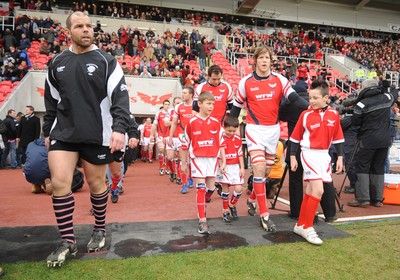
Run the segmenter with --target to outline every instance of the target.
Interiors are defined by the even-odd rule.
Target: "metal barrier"
[[[6,28],[8,28],[14,31],[15,21],[15,17],[13,16],[1,16],[1,28],[3,32]],[[11,23],[8,22],[11,20]]]

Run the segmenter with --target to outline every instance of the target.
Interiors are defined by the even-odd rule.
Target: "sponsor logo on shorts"
[[[52,140],[50,144],[53,145],[57,143],[57,140]]]
[[[306,171],[306,173],[305,171],[306,175],[311,175],[311,171]]]
[[[57,72],[63,72],[65,68],[65,66],[61,66],[57,67]]]
[[[192,169],[192,174],[195,174],[196,173],[196,169]]]
[[[101,154],[96,156],[98,157],[97,158],[101,160],[105,160],[106,158],[106,154]]]

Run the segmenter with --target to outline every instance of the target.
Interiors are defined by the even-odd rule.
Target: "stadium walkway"
[[[107,231],[108,247],[101,253],[84,254],[86,244],[90,237],[93,219],[89,212],[91,208],[87,186],[75,194],[76,203],[74,216],[75,230],[80,253],[77,258],[114,258],[143,256],[163,253],[238,247],[241,246],[303,241],[300,237],[293,235],[292,230],[295,221],[287,217],[286,212],[289,208],[284,202],[288,200],[287,179],[283,187],[275,210],[270,210],[278,229],[277,233],[267,233],[260,229],[257,217],[248,217],[246,204],[247,194],[243,195],[237,206],[240,219],[229,224],[223,224],[221,217],[222,200],[215,193],[212,202],[207,206],[211,234],[207,238],[197,233],[197,226],[195,198],[195,189],[190,189],[188,194],[180,194],[180,186],[170,182],[167,176],[159,176],[156,162],[152,164],[137,162],[130,167],[124,180],[125,193],[120,196],[118,203],[114,204],[110,202],[107,214]],[[30,186],[25,180],[21,169],[16,170],[0,170],[0,177],[2,188],[0,195],[0,262],[35,261],[44,260],[60,241],[49,195],[43,194],[30,194]],[[383,215],[400,213],[400,206],[385,205],[379,209],[378,207],[352,208],[345,205],[354,196],[343,193],[341,199],[346,212],[338,214],[339,220],[360,216]],[[323,222],[319,222],[315,227],[323,239],[346,237],[346,234]],[[344,175],[334,175],[335,186],[340,187]]]

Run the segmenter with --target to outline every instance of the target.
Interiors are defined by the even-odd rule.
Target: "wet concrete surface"
[[[272,215],[272,219],[277,227],[277,231],[269,233],[261,229],[258,218],[249,216],[240,218],[230,224],[224,223],[221,218],[208,219],[210,235],[202,235],[197,232],[197,220],[190,220],[155,222],[113,223],[107,225],[106,247],[100,252],[94,253],[86,253],[86,245],[90,238],[92,231],[92,225],[76,225],[74,229],[78,246],[78,255],[74,258],[81,259],[90,259],[101,258],[112,259],[147,256],[172,253],[235,248],[246,246],[267,245],[298,242],[306,242],[292,232],[295,221],[284,215]],[[0,263],[5,263],[25,261],[44,261],[51,251],[55,249],[60,241],[57,226],[38,226],[36,227],[24,227],[0,228]],[[314,226],[322,239],[341,238],[347,237],[350,235],[322,222],[320,222]]]

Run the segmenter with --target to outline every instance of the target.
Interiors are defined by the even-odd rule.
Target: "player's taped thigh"
[[[251,156],[251,165],[252,165],[255,166],[253,165],[265,164],[266,160],[264,152],[260,152],[260,153],[255,154]]]
[[[267,154],[265,156],[265,160],[266,166],[267,168],[271,168],[271,166],[275,164],[275,155]]]

